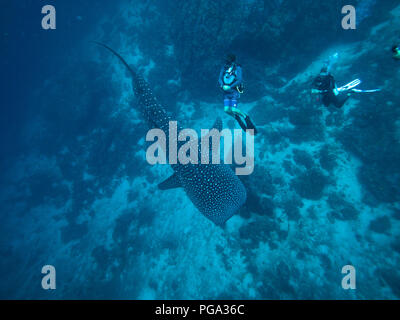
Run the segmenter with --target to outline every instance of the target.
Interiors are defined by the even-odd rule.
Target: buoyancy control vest
[[[238,65],[234,64],[229,67],[225,68],[225,71],[223,75],[223,84],[229,86],[236,82],[237,78],[237,66]],[[235,88],[239,93],[243,93],[244,88],[243,83],[241,83]]]

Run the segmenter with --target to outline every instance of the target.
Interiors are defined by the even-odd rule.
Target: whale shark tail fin
[[[133,70],[124,59],[121,55],[111,48],[105,44],[102,43],[97,41],[89,41],[92,43],[96,44],[105,48],[114,54],[125,66],[131,73],[134,76],[136,76],[136,74]]]

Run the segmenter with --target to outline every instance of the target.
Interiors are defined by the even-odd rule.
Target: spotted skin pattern
[[[246,200],[246,190],[244,186],[228,165],[222,164],[217,165],[213,164],[193,164],[183,165],[178,163],[171,166],[174,171],[174,178],[178,180],[176,184],[182,187],[192,202],[201,213],[217,225],[222,225],[236,213]],[[109,47],[101,43],[95,42],[110,51],[119,58],[129,71],[132,77],[133,90],[138,100],[138,107],[140,112],[147,121],[150,128],[157,128],[161,129],[165,132],[168,140],[169,122],[173,121],[162,106],[158,102],[144,78],[131,68],[119,54]],[[179,126],[177,130],[182,130]]]

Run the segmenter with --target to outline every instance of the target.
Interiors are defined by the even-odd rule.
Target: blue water
[[[400,293],[400,228],[400,61],[392,60],[390,47],[400,41],[400,8],[397,1],[353,1],[360,15],[357,30],[342,30],[340,8],[348,2],[320,3],[311,0],[293,1],[124,0],[111,1],[1,1],[1,66],[0,251],[0,299],[400,299]],[[247,202],[223,227],[217,226],[201,214],[182,189],[161,191],[156,186],[172,174],[172,169],[166,165],[150,166],[145,159],[147,126],[137,109],[129,75],[118,61],[103,49],[91,44],[92,40],[102,41],[115,49],[147,79],[159,101],[182,126],[198,130],[210,128],[217,116],[221,116],[225,128],[240,128],[223,110],[223,100],[216,82],[225,52],[235,52],[242,67],[246,87],[238,105],[256,122],[259,132],[255,139],[255,165],[253,175],[240,177],[247,193]],[[370,94],[353,94],[343,108],[325,107],[310,94],[311,82],[327,59],[337,51],[338,59],[331,71],[340,86],[360,77],[362,89],[380,88],[381,92]],[[50,3],[56,7],[57,30],[42,30],[41,7]],[[356,289],[343,290],[341,268],[350,264],[356,269]],[[44,290],[41,285],[45,264],[56,268],[56,290]]]

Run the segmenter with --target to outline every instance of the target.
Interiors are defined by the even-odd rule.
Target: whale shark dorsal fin
[[[168,178],[164,181],[159,184],[158,187],[161,190],[165,190],[177,188],[183,187],[182,186],[179,180],[177,173],[174,173],[173,175]]]
[[[220,117],[217,117],[214,123],[210,129],[208,130],[210,131],[214,129],[218,130],[220,132],[222,131],[222,127],[223,125],[222,121]],[[202,139],[206,139],[210,137],[211,133],[209,131],[206,135],[202,136]]]
[[[217,131],[222,131],[222,127],[223,125],[222,121],[220,117],[217,117],[213,125],[210,129],[210,130],[215,129],[219,130]]]

